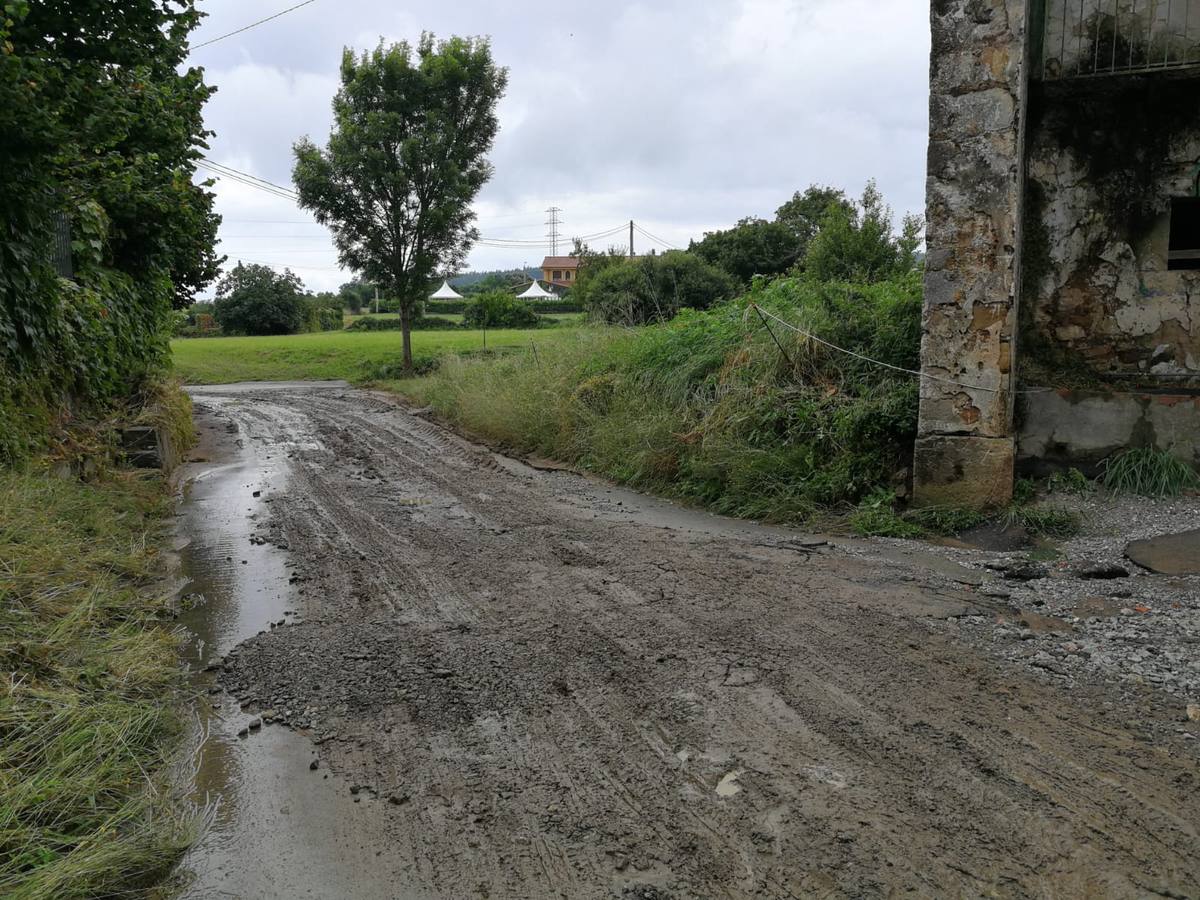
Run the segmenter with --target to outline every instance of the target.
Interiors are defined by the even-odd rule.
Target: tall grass
[[[769,331],[750,307],[756,303],[807,332],[880,361],[907,368],[917,367],[920,336],[920,281],[914,278],[867,286],[815,284],[799,280],[781,280],[707,312],[684,311],[670,323],[636,330],[583,329],[551,345],[494,359],[446,358],[433,375],[390,385],[468,431],[517,450],[571,462],[635,486],[702,504],[716,511],[776,521],[803,522],[822,509],[855,502],[905,465],[915,433],[918,395],[915,379],[836,352],[774,322]]]
[[[1123,452],[1106,462],[1103,481],[1106,487],[1114,491],[1156,498],[1179,496],[1183,491],[1200,491],[1200,475],[1190,466],[1175,457],[1169,451],[1153,448],[1138,448]]]
[[[165,602],[153,587],[159,577],[154,537],[166,508],[166,494],[159,479],[122,474],[91,485],[19,473],[0,473],[0,786],[0,896],[19,898],[77,898],[135,894],[167,870],[188,840],[188,823],[176,819],[165,796],[165,763],[179,729],[172,700],[179,683],[176,635],[164,624]]]

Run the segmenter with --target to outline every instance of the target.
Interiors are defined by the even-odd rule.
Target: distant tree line
[[[823,282],[844,281],[862,283],[883,281],[918,268],[922,226],[920,217],[907,215],[896,233],[893,213],[872,180],[858,201],[848,199],[842,190],[816,185],[796,194],[777,209],[774,219],[744,218],[730,229],[706,233],[700,241],[691,241],[687,251],[673,251],[630,259],[621,251],[598,252],[578,243],[573,253],[582,259],[574,294],[594,318],[615,323],[638,324],[669,319],[681,308],[703,309],[748,289],[755,277],[800,276]]]

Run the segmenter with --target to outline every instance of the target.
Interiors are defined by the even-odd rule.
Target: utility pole
[[[558,215],[563,211],[557,207],[552,207],[547,210],[549,218],[546,223],[550,230],[547,235],[550,243],[551,256],[558,256],[559,229],[562,223]]]
[[[634,222],[631,218],[629,225],[629,255],[631,258],[635,255],[634,246]]]
[[[377,284],[375,287],[375,314],[378,315],[379,313],[379,290]]]

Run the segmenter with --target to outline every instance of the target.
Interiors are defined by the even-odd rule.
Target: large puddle
[[[393,898],[412,895],[398,891],[380,857],[389,850],[383,841],[385,812],[377,801],[356,802],[347,785],[321,767],[310,769],[317,750],[309,739],[279,725],[248,729],[256,716],[241,710],[236,700],[220,691],[215,674],[203,670],[244,640],[264,630],[296,621],[297,601],[290,587],[286,554],[270,545],[252,542],[257,520],[266,516],[270,497],[287,483],[287,446],[254,442],[235,426],[237,399],[215,392],[197,395],[197,420],[202,440],[183,474],[185,488],[177,522],[184,587],[181,594],[196,603],[181,618],[191,635],[186,652],[199,696],[194,743],[199,743],[191,801],[213,810],[211,826],[181,864],[179,878],[183,898]]]

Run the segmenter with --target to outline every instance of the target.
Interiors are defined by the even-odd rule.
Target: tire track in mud
[[[286,546],[305,590],[306,623],[261,634],[230,657],[228,688],[263,705],[317,709],[292,725],[322,741],[319,752],[331,768],[389,798],[389,828],[412,855],[404,873],[443,897],[630,897],[663,898],[931,895],[1084,896],[1200,895],[1196,753],[1146,742],[1136,724],[1169,715],[1163,708],[1115,709],[1100,689],[1064,694],[962,647],[931,627],[925,615],[963,603],[959,589],[893,562],[797,552],[712,529],[653,528],[607,499],[604,487],[569,474],[525,471],[372,393],[289,389],[197,398],[236,419],[249,439],[278,444],[290,457],[289,488],[272,502],[268,536]]]

